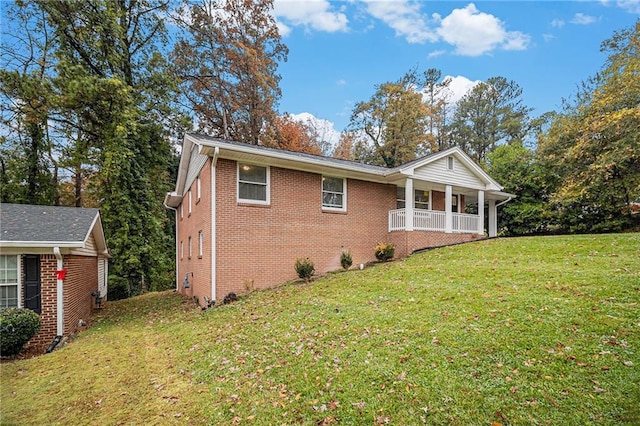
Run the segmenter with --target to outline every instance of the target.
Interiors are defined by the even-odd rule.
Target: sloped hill
[[[640,234],[613,235],[521,238],[485,241],[430,251],[406,259],[365,269],[333,274],[308,284],[289,284],[272,291],[257,292],[234,303],[202,312],[173,292],[152,294],[109,304],[91,328],[66,347],[49,355],[2,365],[1,424],[426,424],[640,424]]]

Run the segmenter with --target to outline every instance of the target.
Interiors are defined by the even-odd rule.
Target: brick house
[[[45,347],[69,335],[77,329],[79,321],[89,319],[95,306],[97,293],[106,300],[107,290],[108,260],[109,256],[98,209],[0,203],[0,308],[13,307],[29,308],[40,315],[42,329],[28,344],[33,346]]]
[[[340,269],[341,252],[350,251],[354,265],[375,261],[374,248],[378,242],[394,243],[396,257],[404,257],[419,249],[495,236],[497,232],[496,207],[515,196],[501,191],[502,187],[457,147],[431,155],[392,169],[332,158],[239,143],[190,133],[184,139],[175,192],[166,194],[165,205],[176,212],[177,291],[197,298],[202,306],[207,299],[220,301],[230,292],[243,293],[252,289],[262,289],[297,278],[294,265],[297,258],[307,257],[315,264],[316,274]],[[468,211],[474,204],[483,208]],[[489,229],[485,234],[485,218]]]

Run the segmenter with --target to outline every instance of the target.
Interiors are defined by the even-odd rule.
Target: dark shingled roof
[[[81,208],[0,203],[0,241],[19,242],[81,242],[85,240],[97,215],[100,210],[93,208]]]

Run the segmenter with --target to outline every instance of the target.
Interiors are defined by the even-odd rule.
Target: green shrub
[[[382,261],[386,261],[394,257],[395,249],[394,245],[390,243],[383,243],[381,242],[376,245],[375,250],[375,256],[378,260]]]
[[[36,335],[40,328],[40,317],[34,312],[25,308],[0,309],[0,354],[4,356],[18,354],[29,340]]]
[[[295,263],[295,269],[299,277],[303,279],[308,280],[313,274],[315,270],[313,262],[311,262],[309,258],[298,258]]]
[[[352,264],[353,263],[351,253],[348,251],[343,251],[341,254],[341,265],[345,270],[349,268]]]

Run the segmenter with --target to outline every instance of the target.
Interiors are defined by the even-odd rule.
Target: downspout
[[[62,339],[64,334],[64,303],[63,299],[64,295],[63,288],[63,278],[62,280],[58,274],[57,283],[57,334],[52,342],[45,352],[46,353],[50,353]],[[54,247],[53,252],[57,260],[57,271],[61,271],[63,268],[63,258],[59,247]]]
[[[216,198],[217,197],[216,190],[216,180],[217,162],[220,152],[219,147],[215,147],[214,154],[211,163],[211,223],[211,297],[214,302],[216,301],[216,263],[217,259],[216,252]]]
[[[505,204],[513,199],[514,198],[510,197],[508,199],[501,202],[495,205],[496,208],[504,204]]]

